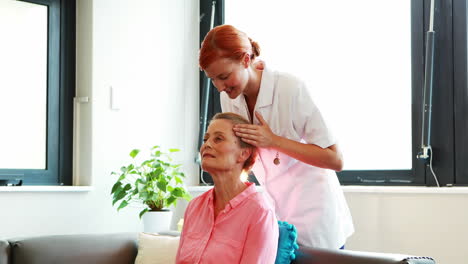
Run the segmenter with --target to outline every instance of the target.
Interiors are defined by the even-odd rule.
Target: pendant
[[[280,159],[279,158],[275,158],[273,162],[275,165],[279,165],[280,163]]]
[[[277,151],[275,159],[274,158],[273,162],[275,165],[279,165],[280,163],[279,154]]]

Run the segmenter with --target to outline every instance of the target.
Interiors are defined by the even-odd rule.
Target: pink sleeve
[[[279,230],[277,220],[274,214],[271,210],[261,211],[257,223],[253,223],[249,229],[247,239],[244,246],[244,249],[240,263],[254,263],[263,264],[261,263],[269,264],[274,263],[276,258]]]

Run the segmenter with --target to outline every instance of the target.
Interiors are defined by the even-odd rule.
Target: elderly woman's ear
[[[241,155],[239,157],[238,161],[242,163],[246,163],[244,162],[250,157],[252,153],[252,149],[250,148],[242,148],[241,151]]]

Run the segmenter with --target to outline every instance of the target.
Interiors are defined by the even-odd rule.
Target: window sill
[[[349,185],[345,186],[341,186],[344,193],[369,193],[392,194],[454,194],[468,194],[468,187],[428,187],[422,186],[418,187],[410,186],[360,186]],[[207,191],[214,186],[189,186],[188,188],[189,192],[203,192]],[[261,192],[263,191],[262,186],[256,186],[257,190]]]
[[[0,193],[3,192],[88,192],[93,190],[95,188],[92,186],[0,186]]]
[[[342,186],[343,192],[346,193],[371,193],[394,194],[453,194],[468,194],[468,187],[430,187],[420,186],[416,187],[412,186],[356,186],[351,185],[347,186]]]

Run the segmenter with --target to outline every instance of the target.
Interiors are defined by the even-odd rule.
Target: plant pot
[[[170,228],[173,212],[169,210],[166,210],[162,211],[149,211],[145,213],[142,217],[144,226],[143,231],[147,233],[156,233],[170,230]]]

